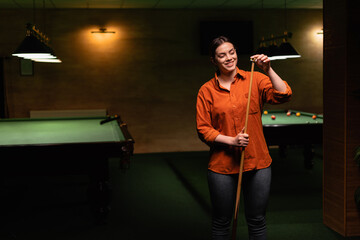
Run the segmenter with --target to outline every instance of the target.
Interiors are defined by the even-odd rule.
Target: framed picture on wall
[[[228,37],[237,48],[237,54],[241,55],[242,54],[244,55],[253,54],[254,51],[253,46],[253,22],[248,20],[236,20],[232,21],[222,20],[217,20],[213,21],[199,21],[199,26],[200,55],[209,55],[209,46],[212,40],[217,37],[222,36]],[[238,30],[241,29],[241,31]]]
[[[23,76],[33,76],[33,61],[29,59],[22,59],[21,57],[20,62],[20,75]]]

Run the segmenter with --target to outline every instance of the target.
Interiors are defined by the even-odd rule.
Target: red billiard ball
[[[276,119],[275,115],[272,115],[271,117],[274,121]]]
[[[289,110],[286,115],[289,116],[291,115],[291,112]]]
[[[318,117],[315,115],[313,115],[312,118],[315,119]]]

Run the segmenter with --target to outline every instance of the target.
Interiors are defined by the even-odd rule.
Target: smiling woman
[[[196,118],[198,135],[203,142],[210,146],[210,158],[208,166],[208,176],[211,201],[214,209],[212,223],[212,239],[228,239],[230,226],[235,203],[238,181],[241,186],[242,172],[244,168],[244,178],[242,182],[244,197],[246,218],[248,225],[250,239],[266,239],[266,228],[265,215],[269,194],[271,175],[271,160],[263,133],[263,128],[261,122],[261,109],[264,103],[282,103],[289,100],[292,92],[289,86],[275,72],[271,67],[269,58],[265,55],[255,55],[251,57],[258,67],[264,71],[266,75],[259,72],[253,72],[253,63],[251,72],[237,69],[238,56],[233,44],[227,37],[221,36],[214,39],[210,46],[210,58],[212,62],[218,69],[214,78],[202,85],[198,93],[196,108],[197,112]],[[232,229],[236,231],[236,224]],[[249,121],[245,120],[248,115]],[[239,162],[244,159],[243,164]],[[247,132],[247,122],[249,127]]]
[[[219,46],[216,50],[214,56],[210,57],[214,65],[218,68],[218,72],[220,72],[219,77],[219,81],[223,87],[224,87],[229,90],[230,90],[230,86],[233,81],[234,76],[233,76],[235,72],[237,63],[237,56],[236,51],[233,45],[229,42],[225,42]]]

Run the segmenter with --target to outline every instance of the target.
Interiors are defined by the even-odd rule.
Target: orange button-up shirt
[[[237,73],[231,86],[230,91],[222,87],[219,82],[217,75],[212,79],[204,84],[199,90],[197,98],[197,112],[196,117],[198,134],[200,139],[210,146],[210,158],[208,166],[210,170],[218,173],[229,174],[239,173],[239,168],[241,155],[241,151],[240,147],[217,144],[214,141],[219,134],[235,137],[244,128],[250,77],[251,72],[237,69]],[[271,165],[272,160],[269,154],[268,148],[264,137],[261,116],[264,103],[277,104],[285,102],[289,100],[292,93],[291,89],[288,84],[284,81],[286,85],[286,92],[280,92],[274,89],[268,76],[256,71],[253,74],[253,83],[250,104],[247,132],[249,135],[249,145],[245,147],[244,166],[244,171],[266,168]]]

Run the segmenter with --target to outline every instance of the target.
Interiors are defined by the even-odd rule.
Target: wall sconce
[[[107,31],[107,29],[105,28],[99,28],[99,30],[97,31],[91,31],[91,33],[110,33],[114,34],[116,32],[114,31]]]
[[[52,48],[48,44],[49,39],[42,33],[31,24],[29,22],[26,27],[27,28],[26,35],[25,39],[21,43],[12,55],[18,57],[35,61],[40,58],[42,62],[61,62],[61,60],[57,58]],[[54,61],[55,58],[58,61]]]

